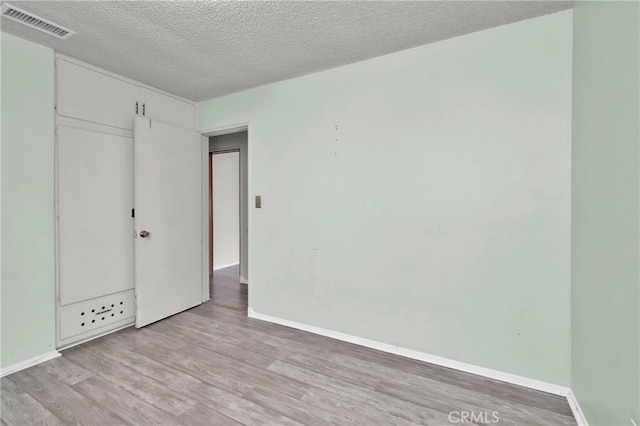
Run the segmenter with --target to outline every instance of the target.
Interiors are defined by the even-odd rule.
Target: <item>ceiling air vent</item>
[[[8,4],[4,3],[1,7],[1,12],[2,16],[13,20],[48,34],[62,39],[66,39],[75,33],[75,32],[28,12]]]

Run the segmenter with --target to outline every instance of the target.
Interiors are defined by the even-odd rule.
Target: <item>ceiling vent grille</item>
[[[1,8],[2,17],[5,17],[21,23],[30,27],[62,39],[66,39],[75,33],[75,32],[28,12],[8,4],[4,3]]]

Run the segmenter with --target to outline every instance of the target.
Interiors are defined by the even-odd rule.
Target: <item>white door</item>
[[[135,269],[136,327],[141,327],[202,303],[203,298],[202,271],[202,163],[202,139],[199,133],[137,116],[134,124],[134,191],[135,213]]]

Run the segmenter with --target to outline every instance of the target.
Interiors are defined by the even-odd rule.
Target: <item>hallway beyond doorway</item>
[[[248,285],[240,283],[240,268],[238,264],[227,268],[223,268],[215,271],[210,279],[210,292],[211,302],[215,305],[238,310],[241,310],[246,313],[248,305]]]

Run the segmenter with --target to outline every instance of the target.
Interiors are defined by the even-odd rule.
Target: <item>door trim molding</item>
[[[241,123],[238,123],[225,126],[221,126],[208,129],[200,130],[200,133],[207,137],[217,136],[235,133],[246,131],[249,131],[250,126],[250,122],[245,122]]]
[[[250,121],[248,121],[199,130],[207,144],[207,153],[208,151],[208,142],[210,137],[247,131],[247,194],[246,192],[248,210],[247,215],[247,274],[249,277],[253,276],[252,263],[252,242],[251,238],[252,232],[253,214],[254,210],[251,201],[253,192],[252,187],[252,149],[253,145],[252,136],[252,126]],[[204,255],[203,262],[205,266],[206,272],[202,272],[208,276],[208,244],[202,244],[207,247]],[[203,221],[206,225],[208,229],[203,229],[203,235],[208,235],[209,231],[208,226],[208,210],[203,212]],[[203,173],[203,185],[208,185],[208,173]],[[251,303],[251,289],[249,289],[248,296],[248,302]],[[208,295],[208,280],[207,283],[207,290],[206,294]],[[207,297],[203,302],[210,299]],[[206,196],[208,199],[208,192]]]
[[[17,372],[39,364],[56,358],[62,356],[57,350],[53,350],[37,356],[30,358],[7,367],[1,369],[0,377],[4,377]]]
[[[210,221],[209,223],[211,203],[210,192],[210,180],[212,177],[210,174],[210,168],[212,164],[212,159],[209,153],[208,146],[209,146],[208,137],[201,135],[202,166],[201,173],[202,178],[201,187],[201,218],[202,234],[201,247],[202,257],[201,261],[202,265],[202,287],[201,291],[203,303],[210,300],[210,280],[212,271],[210,271]]]

